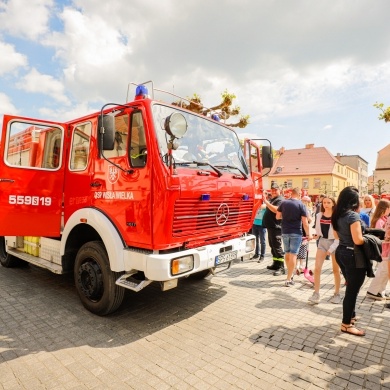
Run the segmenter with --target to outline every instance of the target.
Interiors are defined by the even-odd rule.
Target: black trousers
[[[356,316],[355,308],[358,294],[360,289],[364,282],[366,274],[366,268],[356,268],[355,258],[353,249],[348,249],[345,246],[339,245],[336,250],[335,254],[336,260],[340,268],[347,283],[345,295],[343,302],[343,314],[342,323],[347,324],[351,324],[351,319]]]
[[[284,252],[282,246],[282,236],[281,229],[279,228],[267,228],[268,236],[268,240],[273,260],[280,261],[284,261]]]

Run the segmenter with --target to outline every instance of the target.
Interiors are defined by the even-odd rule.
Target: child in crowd
[[[297,263],[296,274],[299,275],[303,272],[304,268],[304,263],[308,254],[308,241],[306,235],[306,234],[303,229],[303,235],[302,240],[297,257]],[[301,200],[305,207],[307,212],[307,217],[309,225],[311,224],[312,220],[309,204],[310,204],[311,200],[309,196],[303,196]]]
[[[252,233],[256,238],[256,246],[255,253],[252,259],[258,259],[258,262],[260,262],[264,259],[266,248],[266,229],[263,225],[263,217],[266,210],[265,204],[262,204],[257,211],[252,229]]]

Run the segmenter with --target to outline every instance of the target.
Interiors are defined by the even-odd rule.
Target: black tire
[[[75,260],[74,273],[74,278],[77,291],[81,301],[85,308],[95,314],[102,316],[112,313],[121,305],[124,297],[124,288],[115,284],[115,281],[120,277],[122,273],[115,272],[111,271],[108,256],[105,248],[102,242],[98,241],[93,241],[83,245],[78,252]]]
[[[203,270],[190,275],[189,277],[193,280],[201,280],[207,277],[212,274],[212,270],[214,269],[205,269],[207,270]]]
[[[25,262],[24,261],[14,256],[9,254],[6,252],[5,241],[5,237],[1,235],[0,240],[0,263],[3,267],[10,268],[16,267],[21,265]]]

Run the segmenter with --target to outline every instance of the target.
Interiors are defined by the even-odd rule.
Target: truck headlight
[[[255,239],[250,239],[246,241],[246,252],[250,252],[254,250],[255,250]]]
[[[193,269],[194,267],[194,256],[192,255],[189,255],[173,259],[171,262],[171,273],[174,277],[174,275],[178,275],[189,271]]]

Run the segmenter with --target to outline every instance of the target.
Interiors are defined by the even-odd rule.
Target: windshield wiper
[[[238,170],[240,172],[243,177],[243,178],[248,179],[248,175],[239,168],[237,166],[227,165],[223,165],[219,166],[219,165],[215,167],[220,168],[234,169]]]
[[[219,168],[228,168],[235,169],[239,170],[242,175],[246,178],[248,178],[247,177],[244,172],[243,172],[239,169],[236,167],[227,165],[225,166],[215,166],[207,162],[193,161],[190,161],[186,162],[175,162],[175,165],[182,166],[186,166],[195,165],[199,167],[200,166],[208,166],[214,170],[218,175],[219,177],[223,175],[223,174]]]
[[[222,176],[223,174],[218,168],[208,162],[205,162],[193,161],[190,163],[196,164],[198,166],[208,166],[212,168],[218,175],[218,177]]]

